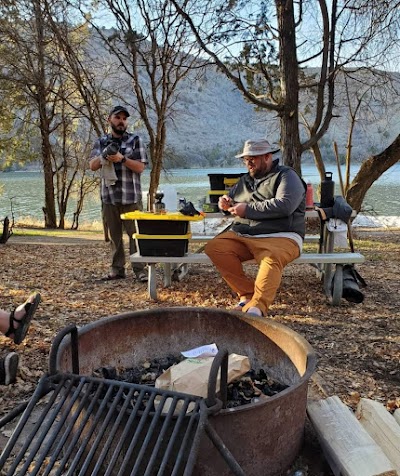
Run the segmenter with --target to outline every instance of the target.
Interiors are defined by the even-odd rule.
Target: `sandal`
[[[30,324],[32,318],[40,302],[41,298],[40,293],[30,295],[24,304],[25,314],[19,320],[15,316],[16,309],[10,312],[9,328],[5,334],[8,338],[10,335],[14,335],[14,343],[18,345],[24,340],[28,331]],[[16,329],[14,326],[14,322],[20,323]],[[31,301],[32,296],[33,300]]]

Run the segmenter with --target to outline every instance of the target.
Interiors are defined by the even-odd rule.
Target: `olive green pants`
[[[111,270],[112,274],[125,275],[125,265],[126,261],[123,238],[123,231],[124,229],[129,238],[129,253],[133,254],[137,251],[135,241],[132,236],[135,232],[135,222],[132,220],[121,220],[120,214],[142,209],[141,202],[140,204],[118,205],[102,204],[103,215],[109,230],[111,245],[111,253],[112,257]],[[131,265],[134,272],[138,272],[144,269],[145,264],[140,263],[136,263]]]
[[[296,242],[288,238],[256,238],[242,237],[231,231],[228,231],[212,239],[205,247],[205,252],[210,258],[230,288],[237,294],[241,301],[250,300],[242,309],[244,313],[251,307],[258,307],[265,316],[274,300],[281,281],[284,267],[300,255],[300,251]],[[245,274],[242,263],[254,259],[259,265],[259,269],[255,280]]]

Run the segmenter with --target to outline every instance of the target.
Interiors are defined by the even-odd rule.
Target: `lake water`
[[[43,222],[44,189],[43,174],[39,172],[9,172],[0,174],[0,214],[0,218],[10,214],[10,205],[12,200],[15,219],[16,223],[32,219],[36,221]],[[167,188],[172,185],[176,190],[179,197],[183,197],[193,202],[194,206],[199,207],[199,202],[207,197],[210,189],[209,174],[246,172],[244,168],[234,169],[213,169],[173,169],[163,173],[161,178],[160,189]],[[400,216],[400,195],[399,191],[400,177],[400,164],[396,164],[379,179],[370,189],[364,201],[362,214],[374,217],[395,217],[395,222]],[[100,205],[99,194],[95,193],[85,204],[80,219],[80,224],[98,223],[100,219]],[[313,183],[315,190],[319,183],[319,174],[313,165],[303,165],[302,169],[304,181]],[[326,169],[332,172],[336,188],[336,194],[340,194],[339,181],[336,166],[332,165]],[[149,170],[142,175],[143,189],[145,196],[149,185]],[[74,208],[71,202],[67,215],[67,220],[72,221]],[[356,166],[353,171],[353,176],[357,171]],[[341,174],[344,176],[344,167]]]

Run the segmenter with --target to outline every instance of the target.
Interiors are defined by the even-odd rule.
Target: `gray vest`
[[[258,181],[254,181],[249,174],[243,175],[230,194],[235,202],[244,202],[248,203],[264,201],[275,197],[277,189],[281,181],[283,175],[285,175],[288,182],[301,180],[304,188],[304,196],[302,202],[292,214],[288,216],[281,216],[273,218],[269,217],[265,220],[253,220],[245,218],[236,217],[231,230],[242,234],[257,235],[284,232],[294,232],[304,238],[305,234],[305,192],[307,187],[305,183],[292,168],[285,166],[281,166],[276,163],[270,172],[264,177]]]

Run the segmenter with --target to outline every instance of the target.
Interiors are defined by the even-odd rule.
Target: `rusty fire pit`
[[[149,358],[161,357],[213,342],[220,348],[224,347],[230,352],[248,356],[253,369],[265,368],[271,377],[290,387],[267,400],[222,411],[210,420],[213,426],[247,475],[256,476],[279,475],[288,469],[298,454],[302,444],[305,420],[308,381],[315,368],[317,358],[307,341],[294,331],[269,319],[246,316],[242,313],[203,308],[168,308],[131,312],[105,318],[79,329],[79,375],[91,375],[94,370],[104,366],[123,368],[134,367]],[[194,475],[221,476],[231,474],[221,456],[209,440],[205,438],[200,449]],[[71,371],[71,347],[68,339],[62,342],[57,353],[57,370],[61,372]]]

